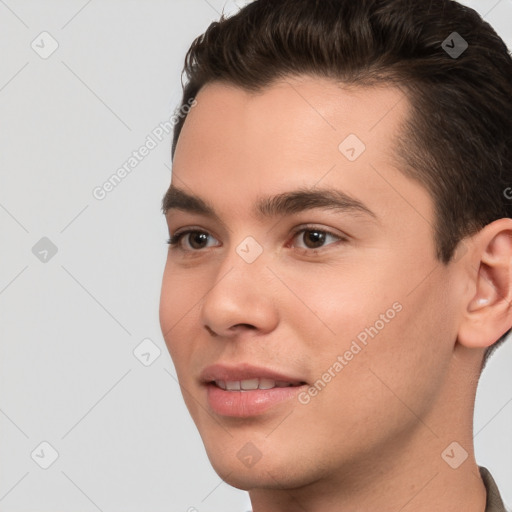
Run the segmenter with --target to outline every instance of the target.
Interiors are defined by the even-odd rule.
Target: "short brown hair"
[[[476,11],[450,0],[421,1],[409,0],[255,0],[233,16],[212,23],[205,33],[195,39],[186,55],[184,71],[187,78],[181,107],[194,99],[205,84],[215,81],[223,82],[256,92],[278,80],[293,76],[308,75],[323,77],[345,84],[363,86],[394,84],[405,90],[413,111],[396,141],[396,153],[404,173],[422,184],[433,198],[435,213],[434,234],[438,259],[445,264],[450,262],[460,241],[496,219],[512,216],[512,202],[503,192],[512,185],[512,59],[503,41]],[[172,159],[186,117],[181,115],[175,127],[172,145]],[[508,335],[509,330],[486,353],[486,357]],[[457,43],[462,53],[458,55],[448,52]]]

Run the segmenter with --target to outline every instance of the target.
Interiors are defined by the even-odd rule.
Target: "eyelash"
[[[178,247],[182,238],[192,233],[199,233],[209,235],[211,234],[206,231],[197,229],[186,229],[186,230],[173,234],[166,242],[173,248],[180,249],[185,252],[199,252],[205,249],[185,249]],[[348,241],[346,237],[344,237],[326,229],[321,229],[313,225],[309,226],[303,226],[293,232],[292,240],[296,238],[298,234],[309,231],[316,231],[323,234],[331,236],[339,240],[338,242],[344,242]],[[312,253],[316,251],[322,250],[326,247],[338,243],[334,242],[318,248],[296,248],[308,253]]]

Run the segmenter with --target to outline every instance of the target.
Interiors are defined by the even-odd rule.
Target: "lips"
[[[206,397],[210,410],[220,416],[245,418],[264,414],[268,411],[293,400],[306,384],[303,380],[294,375],[277,372],[263,367],[258,367],[246,364],[240,364],[236,366],[229,366],[221,364],[215,364],[204,369],[200,375],[201,384],[206,387]]]

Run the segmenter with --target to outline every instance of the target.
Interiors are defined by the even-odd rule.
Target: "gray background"
[[[180,77],[184,55],[193,39],[222,12],[237,9],[234,0],[76,0],[58,1],[0,0],[0,176],[0,341],[0,512],[72,510],[76,512],[153,511],[247,511],[248,495],[223,483],[210,467],[197,432],[184,405],[158,323],[160,283],[167,250],[165,221],[160,212],[160,201],[170,181],[170,133],[101,201],[92,194],[142,145],[157,126],[171,116],[181,97]],[[478,461],[492,471],[509,506],[512,502],[512,343],[498,351],[481,380],[476,408],[475,439]],[[465,2],[479,10],[512,48],[512,0]],[[59,455],[47,469],[40,467],[52,463],[52,449]],[[59,47],[48,57],[53,44]]]

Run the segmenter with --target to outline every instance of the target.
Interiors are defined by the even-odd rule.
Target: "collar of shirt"
[[[486,507],[485,512],[507,512],[500,494],[496,484],[492,476],[488,470],[484,467],[479,467],[480,473],[487,491],[487,496]]]
[[[498,489],[496,484],[490,472],[484,467],[479,467],[480,473],[485,486],[487,491],[486,507],[485,512],[508,512],[505,507]],[[248,512],[252,512],[252,509],[248,508]],[[248,505],[250,508],[250,501]]]

